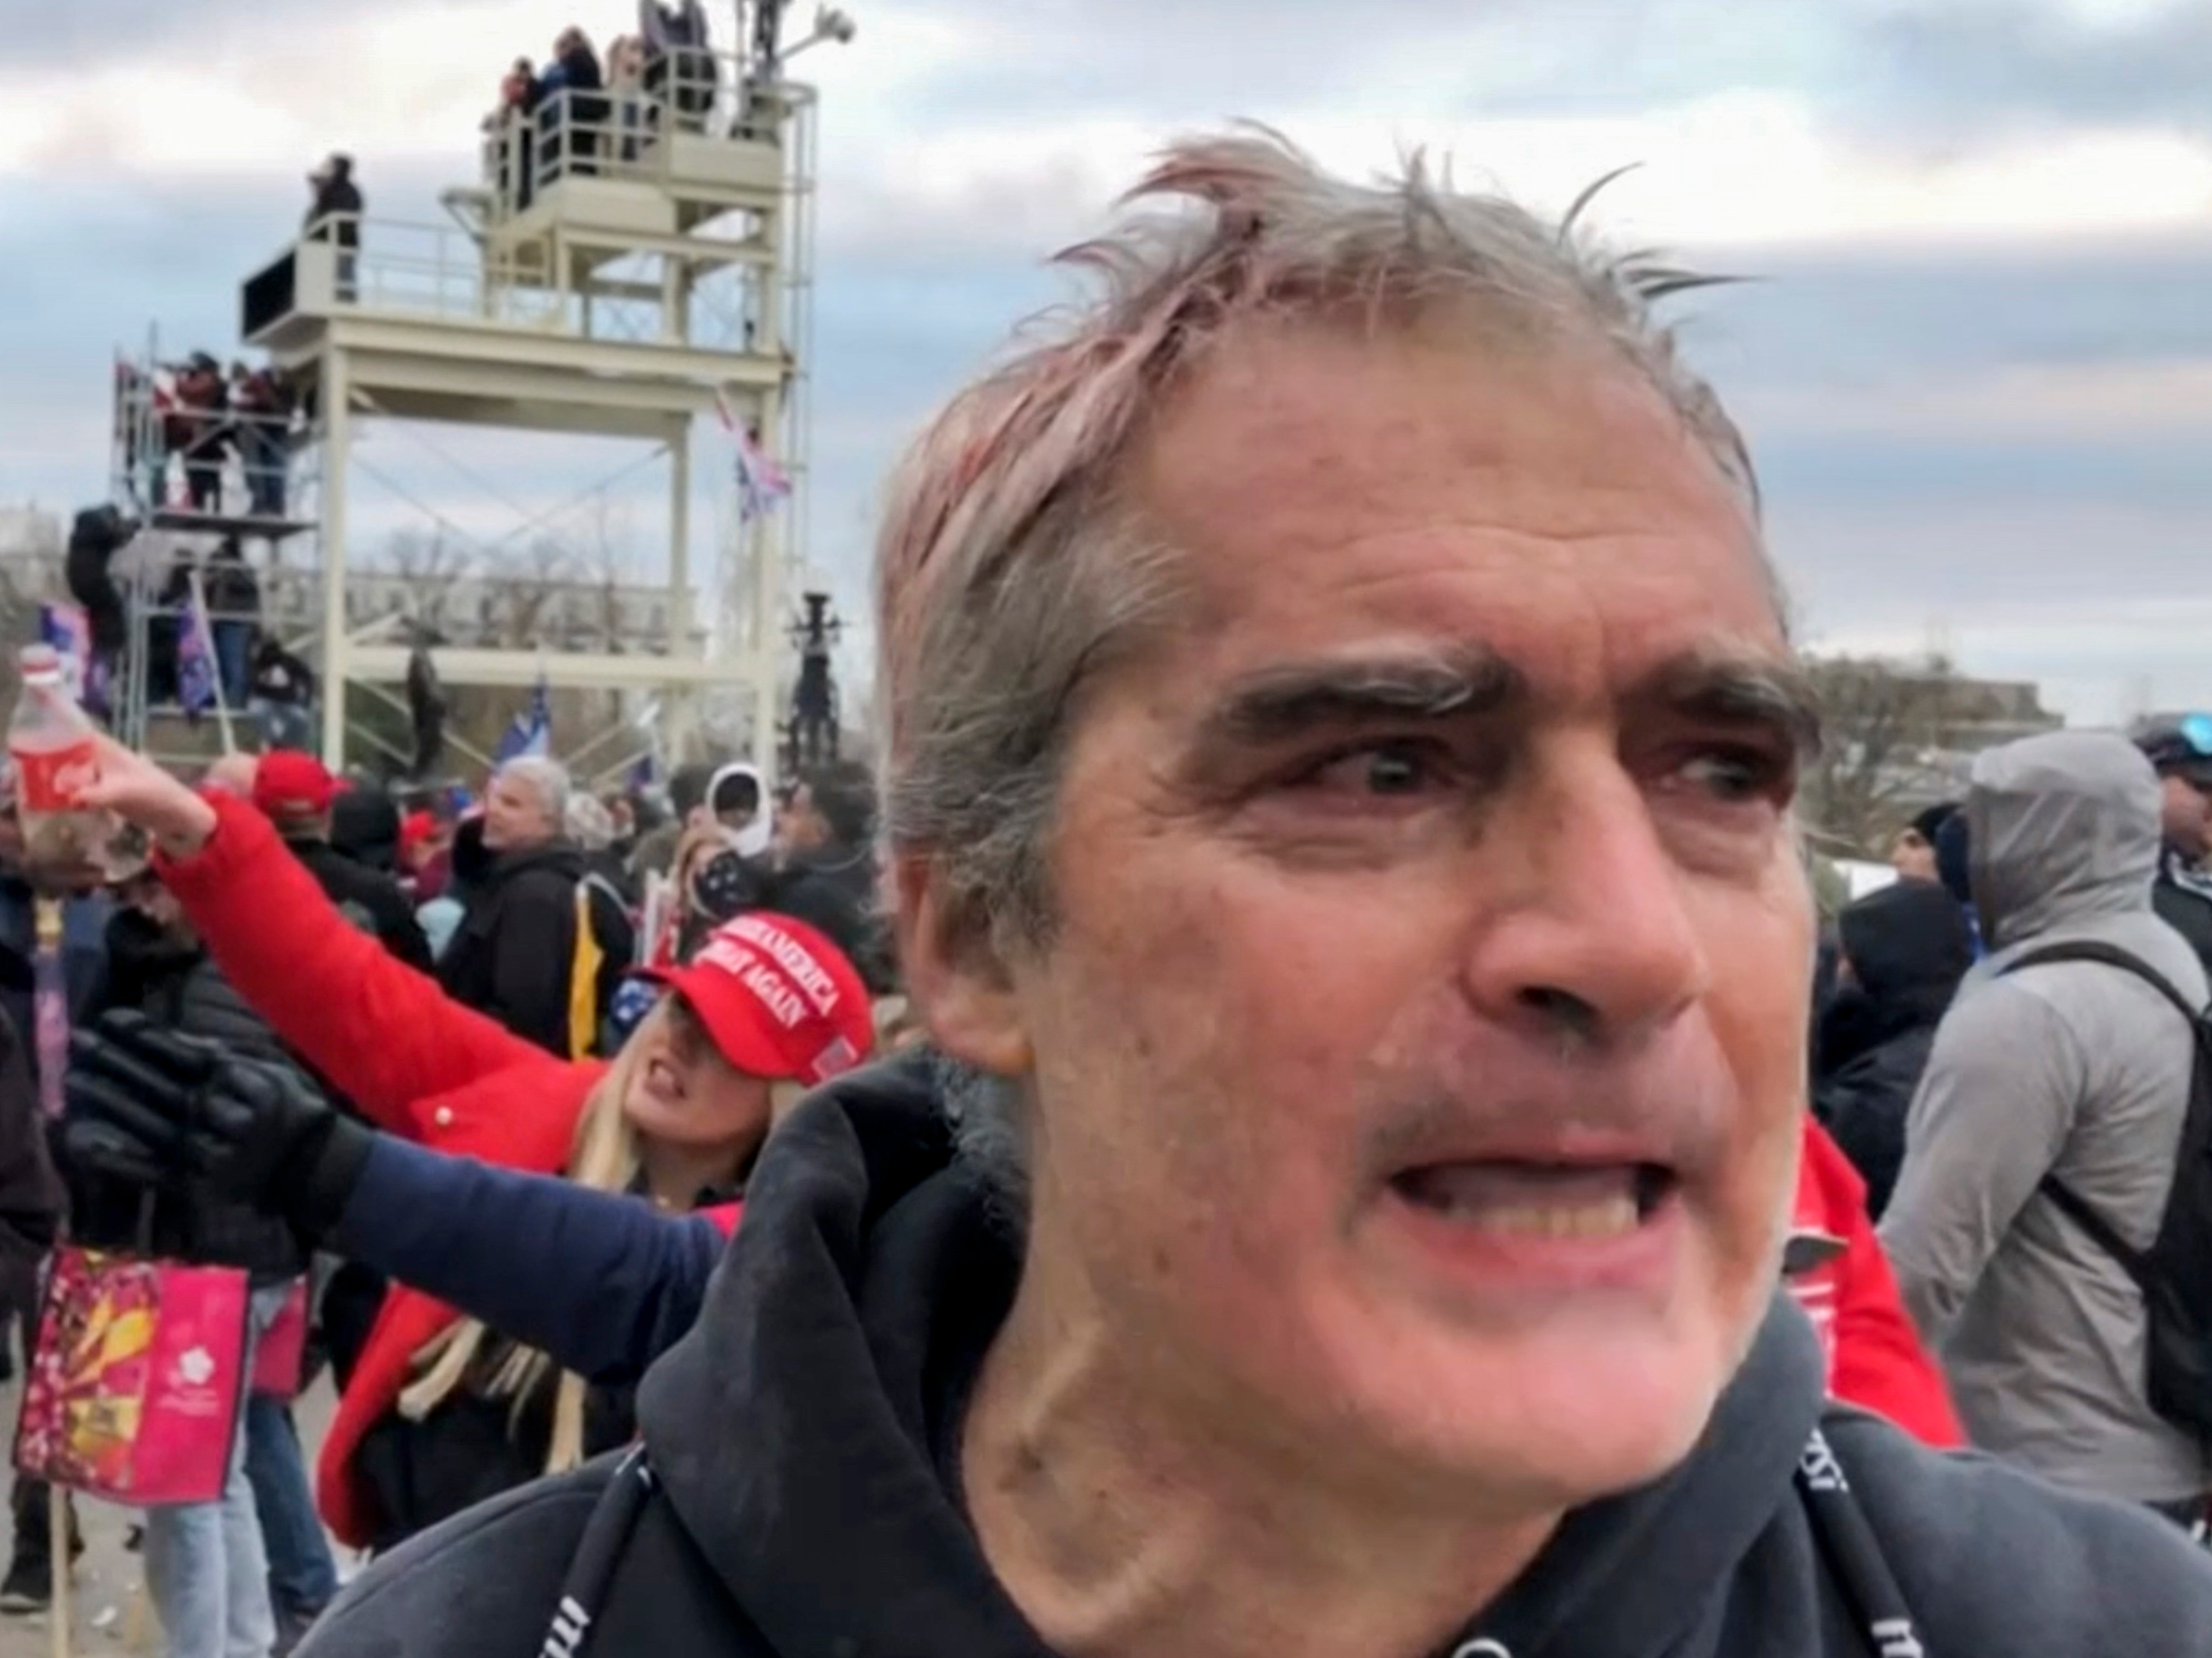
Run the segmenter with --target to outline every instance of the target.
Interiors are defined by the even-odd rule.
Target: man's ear
[[[910,1000],[935,1048],[948,1056],[994,1076],[1017,1077],[1029,1072],[1033,1053],[1013,990],[1011,975],[994,948],[988,920],[969,906],[950,899],[930,858],[916,855],[898,858],[892,871],[897,897],[896,924],[899,957]]]

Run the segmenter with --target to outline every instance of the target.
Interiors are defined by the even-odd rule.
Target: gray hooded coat
[[[2132,974],[2100,963],[2051,963],[2004,976],[2008,965],[2027,952],[2069,940],[2099,940],[2136,955],[2196,1005],[2206,1000],[2206,976],[2189,944],[2151,910],[2151,884],[2159,850],[2159,785],[2143,756],[2116,735],[2063,732],[2009,744],[1978,758],[1966,806],[1974,896],[1992,953],[1970,974],[1942,1025],[1908,1121],[1905,1163],[1880,1230],[1908,1309],[1941,1355],[1973,1442],[2071,1489],[2142,1502],[2172,1502],[2205,1489],[2205,1463],[2197,1445],[2153,1412],[2145,1400],[2143,1303],[2125,1272],[2037,1189],[2047,1172],[2056,1175],[2138,1249],[2153,1241],[2171,1184],[2194,1060],[2191,1030],[2177,1010]]]

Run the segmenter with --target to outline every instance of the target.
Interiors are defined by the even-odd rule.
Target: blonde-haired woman
[[[253,807],[229,797],[198,795],[140,756],[103,744],[100,780],[82,803],[111,809],[155,836],[163,877],[230,982],[292,1048],[379,1127],[438,1151],[647,1198],[669,1211],[731,1205],[738,1197],[781,1096],[858,1064],[872,1042],[866,987],[835,947],[798,923],[755,916],[745,940],[716,939],[688,966],[661,975],[669,992],[611,1062],[563,1062],[456,1003],[347,921]],[[548,1360],[413,1290],[392,1289],[350,1369],[319,1467],[318,1506],[341,1541],[380,1550],[495,1492],[628,1441],[629,1400],[560,1374]]]

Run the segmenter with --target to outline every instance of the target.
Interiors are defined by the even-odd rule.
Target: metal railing
[[[275,532],[298,524],[295,453],[308,443],[307,422],[289,384],[270,371],[225,370],[211,362],[174,364],[118,358],[115,366],[114,443],[116,478],[121,501],[138,517],[191,518]]]
[[[568,177],[591,177],[662,182],[671,176],[674,146],[665,141],[678,135],[750,143],[778,143],[782,131],[782,88],[748,75],[741,59],[702,48],[678,48],[598,88],[555,88],[521,104],[505,106],[486,119],[483,149],[483,179],[495,222],[526,211],[541,193]]]
[[[560,295],[547,289],[545,271],[522,267],[514,256],[488,252],[468,229],[445,224],[333,215],[314,222],[292,246],[245,284],[241,331],[250,340],[296,311],[319,313],[342,307],[404,312],[522,327],[558,329],[567,325],[567,310]]]

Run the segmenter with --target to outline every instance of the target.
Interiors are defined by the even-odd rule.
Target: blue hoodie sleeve
[[[449,1303],[510,1338],[548,1353],[563,1368],[604,1386],[630,1383],[691,1327],[726,1238],[703,1217],[668,1215],[636,1199],[576,1186],[558,1178],[502,1169],[378,1134],[328,1245],[337,1252]]]

